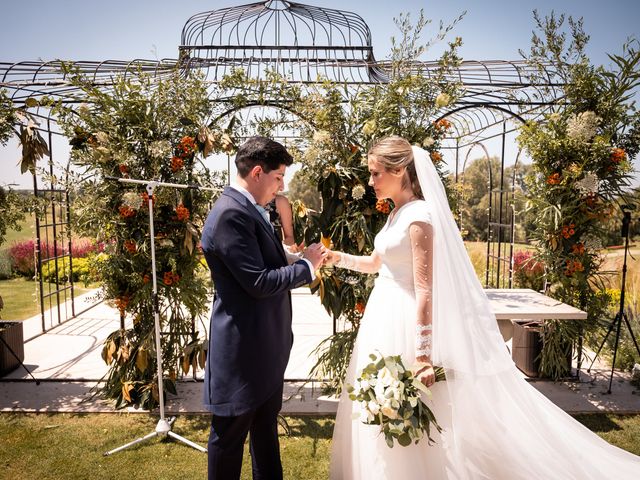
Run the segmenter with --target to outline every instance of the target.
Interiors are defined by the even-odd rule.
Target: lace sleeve
[[[381,264],[381,260],[375,251],[369,256],[359,256],[348,254],[341,252],[335,252],[338,256],[338,260],[334,265],[337,267],[351,270],[363,273],[373,274],[379,271]]]
[[[415,353],[417,360],[431,363],[432,343],[432,296],[433,274],[433,225],[423,222],[415,222],[410,225],[409,229],[413,258],[413,275],[417,309]]]

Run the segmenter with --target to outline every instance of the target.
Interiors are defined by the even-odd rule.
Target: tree
[[[316,185],[304,170],[297,170],[288,185],[288,197],[291,202],[299,201],[303,203],[305,207],[319,212],[322,208],[321,198]]]

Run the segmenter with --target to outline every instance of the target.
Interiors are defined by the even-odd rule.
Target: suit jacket
[[[311,282],[311,274],[305,261],[301,260],[289,265],[280,240],[276,238],[272,229],[250,201],[237,190],[227,187],[212,209],[205,223],[201,244],[215,287],[215,293],[210,325],[209,347],[205,371],[204,405],[217,416],[237,416],[257,407],[269,398],[282,384],[292,345],[293,337],[291,326],[292,316],[290,290]]]

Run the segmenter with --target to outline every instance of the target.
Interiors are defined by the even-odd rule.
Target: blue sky
[[[2,2],[3,27],[0,31],[0,62],[64,59],[71,60],[116,60],[176,58],[182,27],[192,14],[249,2],[190,0],[112,0],[101,2],[70,0],[31,0],[20,2]],[[534,0],[465,0],[420,1],[416,0],[391,1],[387,0],[304,0],[309,4],[352,11],[363,17],[370,27],[376,56],[380,60],[388,54],[391,36],[398,34],[392,18],[407,11],[416,16],[421,7],[435,23],[426,33],[433,32],[439,20],[449,23],[466,9],[467,14],[452,32],[452,36],[461,36],[464,43],[460,53],[466,60],[519,60],[518,48],[528,51],[534,24],[531,10],[536,9],[544,15],[553,11],[584,18],[584,28],[591,37],[588,53],[595,64],[610,64],[605,53],[619,53],[625,40],[632,36],[640,39],[640,0]],[[26,186],[32,185],[30,179],[20,176],[16,163],[19,153],[13,143],[0,149],[0,183],[16,183]],[[434,58],[439,51],[436,47],[425,59]]]

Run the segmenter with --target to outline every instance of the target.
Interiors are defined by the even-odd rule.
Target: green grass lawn
[[[44,415],[1,413],[0,418],[0,467],[4,472],[0,478],[33,479],[105,479],[124,478],[128,480],[141,479],[181,479],[206,478],[207,455],[169,438],[163,440],[155,438],[108,457],[103,457],[103,453],[154,431],[158,418],[137,414],[96,414],[82,415],[54,414]],[[285,479],[328,479],[329,451],[333,422],[331,418],[297,417],[288,419],[292,436],[280,438]],[[209,416],[180,416],[172,429],[176,433],[205,447],[208,439]],[[247,446],[241,479],[251,479],[250,460]]]
[[[155,438],[104,458],[103,453],[153,431],[158,418],[140,414],[29,414],[1,413],[0,418],[0,437],[2,444],[0,451],[0,465],[3,471],[2,478],[39,479],[167,479],[206,478],[207,456],[175,440]],[[291,436],[281,436],[281,443],[284,477],[290,479],[325,480],[328,476],[331,435],[334,422],[333,417],[292,417],[287,419],[291,429]],[[576,416],[580,422],[611,443],[639,455],[640,415],[626,416],[597,414]],[[209,428],[209,416],[179,416],[173,428],[173,432],[206,447]],[[245,450],[242,479],[251,479],[248,446]]]
[[[2,296],[4,303],[4,307],[0,312],[1,318],[7,320],[24,320],[40,313],[39,296],[37,289],[39,283],[22,277],[5,280],[0,280],[0,296]],[[76,297],[88,291],[96,286],[91,285],[90,288],[85,288],[81,282],[80,284],[74,284],[74,293]],[[48,284],[44,284],[45,292],[48,292]],[[55,285],[51,285],[51,291],[55,291]],[[68,299],[71,291],[67,291]]]

